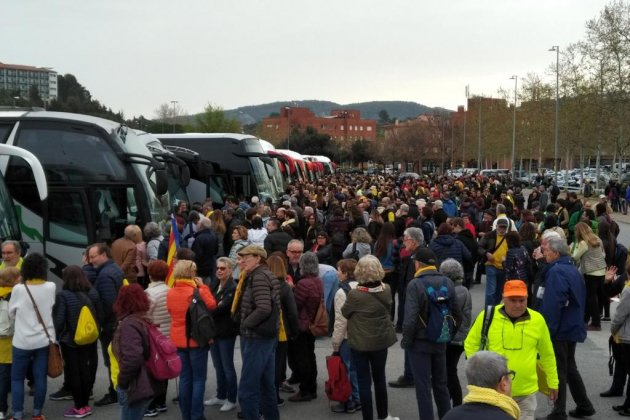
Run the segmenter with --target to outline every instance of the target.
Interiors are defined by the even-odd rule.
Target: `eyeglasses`
[[[513,381],[515,379],[516,373],[514,370],[509,370],[509,371],[505,373],[502,377],[508,377]]]
[[[304,252],[301,250],[288,250],[289,253],[294,254],[301,254]]]

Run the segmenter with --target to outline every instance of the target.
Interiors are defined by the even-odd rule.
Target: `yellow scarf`
[[[467,386],[469,393],[464,398],[463,403],[482,403],[498,407],[515,419],[520,418],[520,409],[517,403],[509,396],[500,393],[493,389],[480,387],[472,385]]]
[[[239,306],[241,299],[242,292],[243,286],[245,282],[245,278],[247,277],[247,273],[242,271],[241,270],[239,277],[239,279],[235,293],[231,308],[231,315],[234,316]]]
[[[422,273],[425,271],[432,270],[433,270],[437,271],[437,267],[432,265],[430,265],[419,269],[416,271],[414,276],[417,277]]]

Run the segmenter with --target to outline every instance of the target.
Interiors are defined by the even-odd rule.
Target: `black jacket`
[[[468,420],[472,419],[495,420],[515,420],[511,416],[497,406],[481,403],[465,403],[465,404],[455,407],[448,412],[441,420]]]
[[[103,315],[101,327],[104,330],[113,332],[115,330],[117,323],[116,317],[113,311],[113,305],[116,299],[123,280],[123,271],[110,259],[96,269],[96,278],[94,286],[98,293],[101,303],[102,311]]]
[[[102,308],[98,293],[95,288],[91,288],[88,292],[79,292],[63,289],[57,294],[53,311],[53,320],[58,341],[71,347],[77,347],[74,341],[74,337],[81,308],[86,304],[89,306],[98,325],[101,325],[102,317]],[[78,293],[82,294],[81,298]]]
[[[211,283],[210,288],[217,304],[216,308],[212,313],[216,328],[217,334],[216,338],[228,338],[238,335],[238,325],[233,322],[231,314],[231,308],[236,288],[236,284],[233,279],[228,279],[224,287],[219,291],[220,280],[214,279]]]
[[[288,244],[293,238],[289,234],[279,229],[276,230],[268,233],[268,234],[264,241],[264,247],[268,255],[276,251],[279,251],[285,253],[287,249]]]
[[[197,274],[201,277],[210,277],[214,279],[216,268],[216,258],[218,251],[218,239],[212,230],[208,229],[202,229],[195,234],[195,239],[190,249],[195,252],[195,262],[197,266]]]

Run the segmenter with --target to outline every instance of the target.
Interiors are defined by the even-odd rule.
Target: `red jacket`
[[[197,287],[193,280],[181,279],[176,279],[174,287],[168,291],[166,305],[167,303],[167,309],[171,317],[171,333],[170,337],[177,348],[198,347],[198,343],[192,338],[188,344],[186,337],[186,314],[192,298],[194,288]],[[200,295],[209,310],[214,310],[216,307],[216,302],[209,289],[206,285],[202,284],[199,288]]]

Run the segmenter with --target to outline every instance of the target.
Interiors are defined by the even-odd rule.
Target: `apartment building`
[[[19,96],[26,98],[28,97],[30,87],[34,85],[38,88],[40,96],[43,101],[47,102],[57,98],[58,91],[57,80],[57,73],[50,68],[11,64],[5,64],[0,62],[0,89],[11,92],[19,91]]]

